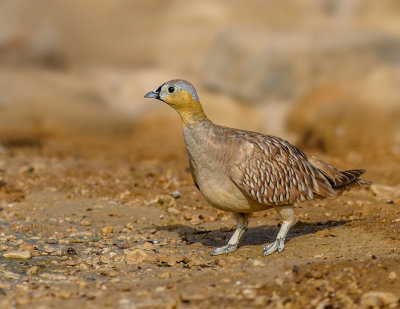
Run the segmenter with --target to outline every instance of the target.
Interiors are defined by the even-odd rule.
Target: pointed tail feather
[[[327,178],[331,185],[334,190],[340,194],[346,190],[350,190],[352,188],[359,187],[365,185],[369,185],[373,182],[366,180],[358,178],[365,173],[365,169],[358,169],[342,171],[331,165],[326,163],[319,159],[313,156],[309,156],[308,159],[310,163],[314,165],[317,169],[321,171],[323,175]]]

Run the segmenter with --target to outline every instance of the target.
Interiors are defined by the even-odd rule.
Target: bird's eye
[[[170,94],[172,94],[176,92],[177,88],[172,86],[171,86],[167,88],[167,92]]]

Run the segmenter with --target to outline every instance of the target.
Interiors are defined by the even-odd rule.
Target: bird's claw
[[[237,246],[228,244],[226,246],[220,247],[213,250],[210,255],[213,256],[223,254],[227,254],[236,250],[237,248]]]
[[[284,239],[278,238],[271,244],[265,246],[263,250],[263,254],[264,256],[269,255],[275,252],[275,251],[279,251],[277,252],[280,253],[283,251],[284,247]]]

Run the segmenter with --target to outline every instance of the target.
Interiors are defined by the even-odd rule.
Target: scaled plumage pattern
[[[195,184],[207,201],[213,206],[219,209],[232,212],[237,223],[237,228],[226,246],[214,250],[211,254],[215,255],[232,252],[237,249],[240,238],[246,229],[252,212],[274,208],[283,219],[283,223],[275,241],[264,248],[264,255],[283,251],[285,238],[294,220],[293,203],[321,198],[334,197],[353,187],[370,184],[370,182],[359,178],[365,171],[360,169],[354,170],[342,171],[326,163],[315,157],[306,154],[285,140],[280,138],[259,133],[220,126],[213,124],[206,116],[199,101],[197,93],[192,84],[183,80],[171,80],[145,95],[146,98],[155,98],[165,102],[176,110],[182,118],[184,137],[188,153],[191,173]]]

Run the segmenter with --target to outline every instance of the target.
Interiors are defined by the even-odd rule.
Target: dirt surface
[[[188,170],[185,150],[179,135],[168,140],[149,141],[138,136],[129,141],[115,140],[97,144],[46,141],[37,145],[6,145],[0,154],[0,249],[2,253],[0,273],[0,308],[7,308],[187,308],[191,307],[210,308],[347,308],[398,307],[400,292],[400,235],[400,196],[396,186],[399,182],[397,159],[385,160],[386,164],[362,162],[371,171],[365,176],[379,183],[375,188],[349,192],[336,199],[299,204],[296,210],[296,223],[289,233],[284,251],[263,258],[262,250],[266,243],[274,241],[281,220],[273,210],[256,213],[237,251],[230,254],[214,257],[209,255],[213,248],[225,244],[233,231],[234,223],[229,214],[214,209],[206,203],[193,184]],[[325,158],[345,169],[354,164],[351,159]]]

